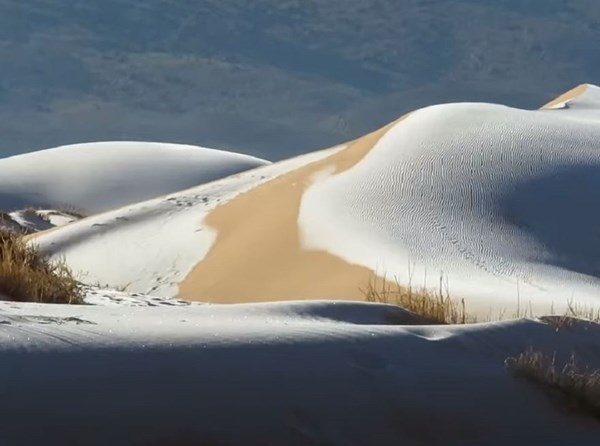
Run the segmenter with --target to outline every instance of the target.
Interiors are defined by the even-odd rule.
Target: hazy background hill
[[[143,0],[0,0],[0,156],[68,143],[112,139],[175,141],[231,149],[271,159],[278,159],[357,136],[419,106],[455,100],[493,101],[532,109],[580,82],[600,82],[600,3],[596,0],[353,0],[324,1],[302,0]]]

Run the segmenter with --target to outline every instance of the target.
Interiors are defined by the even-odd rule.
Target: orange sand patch
[[[585,93],[588,88],[586,84],[582,84],[572,89],[561,95],[552,101],[544,105],[541,109],[546,109],[551,108],[561,103],[567,102]]]
[[[374,274],[370,269],[349,263],[325,251],[307,250],[301,246],[298,227],[299,209],[303,193],[310,184],[314,174],[325,169],[334,169],[334,173],[340,173],[351,168],[363,158],[389,129],[399,120],[350,143],[342,150],[326,158],[304,166],[257,187],[216,208],[206,217],[205,224],[215,229],[218,234],[213,247],[202,261],[198,263],[179,286],[179,298],[225,303],[297,299],[345,299],[364,300],[361,288],[365,288]]]

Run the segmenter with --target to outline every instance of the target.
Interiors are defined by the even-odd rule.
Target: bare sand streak
[[[562,103],[567,102],[585,93],[588,88],[586,84],[582,84],[566,92],[543,106],[541,109],[548,109]]]
[[[361,160],[390,128],[405,117],[348,144],[346,148],[322,160],[309,164],[259,186],[218,207],[207,216],[205,224],[215,229],[218,233],[216,242],[203,260],[198,263],[179,286],[179,297],[186,299],[226,303],[294,299],[347,299],[364,300],[360,289],[365,287],[374,274],[370,269],[349,263],[325,251],[307,250],[301,246],[298,227],[298,215],[303,193],[310,184],[314,174],[325,169],[334,169],[335,174],[349,169]]]

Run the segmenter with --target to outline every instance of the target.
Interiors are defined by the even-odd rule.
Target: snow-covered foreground
[[[598,421],[568,412],[536,387],[512,377],[502,364],[507,357],[532,347],[565,357],[575,352],[583,363],[600,367],[600,327],[583,323],[560,332],[537,320],[524,320],[463,326],[388,325],[392,322],[410,324],[415,318],[398,308],[377,304],[327,301],[229,305],[174,304],[145,296],[135,296],[142,307],[115,302],[131,298],[97,290],[92,300],[103,294],[111,296],[112,304],[74,306],[0,302],[0,389],[3,410],[0,419],[0,444],[5,445],[41,444],[132,445],[164,444],[207,445],[449,445],[564,444],[591,445],[597,441]]]
[[[269,163],[247,155],[187,145],[138,142],[99,142],[58,147],[0,159],[0,210],[11,211],[32,206],[82,211],[87,213],[98,212],[180,190]]]

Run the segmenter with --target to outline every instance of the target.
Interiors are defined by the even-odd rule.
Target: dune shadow
[[[529,235],[546,248],[551,254],[550,258],[544,257],[544,261],[555,266],[591,276],[600,277],[600,165],[594,166],[564,166],[549,174],[518,185],[506,194],[499,202],[500,212],[503,219]],[[537,253],[532,253],[533,258]]]

